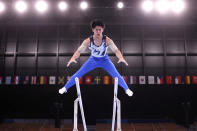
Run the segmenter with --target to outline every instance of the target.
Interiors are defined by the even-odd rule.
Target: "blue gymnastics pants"
[[[98,58],[93,56],[90,56],[89,58],[81,67],[70,79],[65,85],[66,90],[67,90],[75,84],[75,77],[81,78],[79,77],[81,77],[87,73],[99,67],[102,68],[110,74],[113,78],[118,77],[118,83],[125,91],[129,88],[128,87],[121,75],[119,74],[114,65],[111,61],[108,55],[106,55],[106,56]]]

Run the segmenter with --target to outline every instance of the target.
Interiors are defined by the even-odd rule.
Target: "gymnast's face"
[[[101,26],[97,26],[91,30],[93,31],[93,32],[96,37],[98,37],[102,36],[102,34],[104,30]]]

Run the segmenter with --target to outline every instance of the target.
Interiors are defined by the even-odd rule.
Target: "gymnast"
[[[105,28],[105,25],[103,21],[98,19],[94,19],[96,20],[91,21],[90,25],[93,33],[89,38],[86,38],[78,48],[76,52],[73,54],[72,58],[68,61],[67,66],[68,68],[71,63],[77,63],[76,59],[79,58],[80,54],[86,50],[86,48],[89,48],[91,50],[91,54],[89,58],[81,67],[70,79],[59,91],[60,94],[66,93],[70,87],[72,87],[75,83],[75,77],[77,77],[79,78],[98,67],[102,68],[110,74],[113,78],[118,77],[118,84],[123,88],[125,92],[128,96],[132,96],[134,94],[133,93],[128,87],[121,75],[119,74],[114,65],[111,61],[107,53],[108,46],[112,51],[113,51],[119,60],[118,63],[122,62],[125,63],[126,66],[128,66],[128,64],[127,62],[122,55],[120,51],[114,43],[112,39],[105,35],[103,35],[103,32]]]

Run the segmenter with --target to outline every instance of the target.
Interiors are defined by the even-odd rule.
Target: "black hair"
[[[99,19],[95,19],[93,20],[92,20],[90,24],[91,28],[92,29],[93,29],[97,26],[102,26],[100,27],[105,28],[105,25],[103,21]]]

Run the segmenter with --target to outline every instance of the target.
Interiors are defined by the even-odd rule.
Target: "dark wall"
[[[111,51],[108,52],[112,61],[115,65],[120,73],[124,75],[195,75],[197,71],[195,67],[196,53],[197,46],[196,45],[196,30],[195,26],[143,26],[121,25],[108,25],[104,33],[108,36],[113,39],[115,43],[124,55],[125,58],[128,62],[130,66],[126,67],[122,64],[117,64],[117,59]],[[72,64],[68,71],[66,68],[66,64],[74,52],[85,38],[89,37],[91,35],[91,31],[88,25],[40,25],[18,26],[12,26],[8,25],[6,26],[1,26],[1,42],[1,63],[0,74],[5,75],[62,75],[66,73],[71,76],[88,58],[89,54],[88,50],[80,56],[78,64]]]
[[[121,101],[122,119],[155,119],[172,120],[182,122],[185,120],[185,109],[184,103],[189,103],[189,119],[190,121],[196,117],[196,112],[197,108],[196,103],[197,98],[196,93],[197,89],[196,86],[174,85],[141,85],[135,86],[129,85],[134,92],[134,97],[128,97],[125,93],[122,88],[119,88],[118,96]],[[36,86],[38,87],[28,86],[23,87],[17,86],[8,86],[6,87],[1,87],[0,96],[1,110],[1,117],[6,118],[56,118],[54,103],[58,102],[63,104],[63,107],[61,111],[61,118],[68,119],[73,119],[73,103],[76,98],[76,90],[74,86],[69,90],[67,94],[61,95],[58,94],[58,86]],[[82,85],[81,88],[82,96],[84,107],[85,115],[88,123],[93,123],[99,119],[111,119],[112,115],[113,103],[113,85]]]
[[[0,27],[1,32],[0,35],[0,50],[1,55],[0,60],[0,75],[4,76],[11,75],[18,75],[22,76],[29,75],[49,75],[71,75],[78,70],[83,63],[88,59],[89,51],[83,53],[79,59],[77,64],[73,64],[67,69],[66,64],[82,41],[92,34],[88,24],[58,24],[38,25],[34,24],[26,25],[15,25],[5,24]],[[117,58],[109,51],[110,58],[118,70],[123,75],[182,75],[197,75],[197,70],[196,66],[197,52],[196,26],[187,26],[157,25],[153,26],[149,25],[108,24],[104,33],[112,38],[123,54],[129,65],[127,68],[124,64],[117,64]],[[64,105],[62,118],[72,118],[73,114],[73,102],[76,96],[74,87],[65,95],[61,96],[57,94],[59,87],[47,85],[45,86],[18,85],[20,86],[8,85],[1,85],[0,93],[1,107],[1,113],[4,118],[26,118],[49,118],[54,116],[53,111],[53,103],[57,101],[62,101]],[[182,109],[181,102],[188,101],[192,104],[192,109],[196,111],[196,98],[195,94],[196,90],[195,85],[188,86],[184,85],[144,85],[146,86],[136,85],[133,89],[135,94],[132,98],[128,98],[120,88],[120,98],[122,102],[122,111],[123,118],[172,118],[176,118],[175,114],[177,110]],[[92,120],[95,118],[111,118],[112,110],[112,85],[107,86],[101,85],[99,87],[94,85],[83,85],[82,90],[85,110],[89,115],[86,116]],[[98,69],[89,73],[92,75],[103,75],[107,73],[102,70]],[[94,114],[96,114],[93,119]]]

